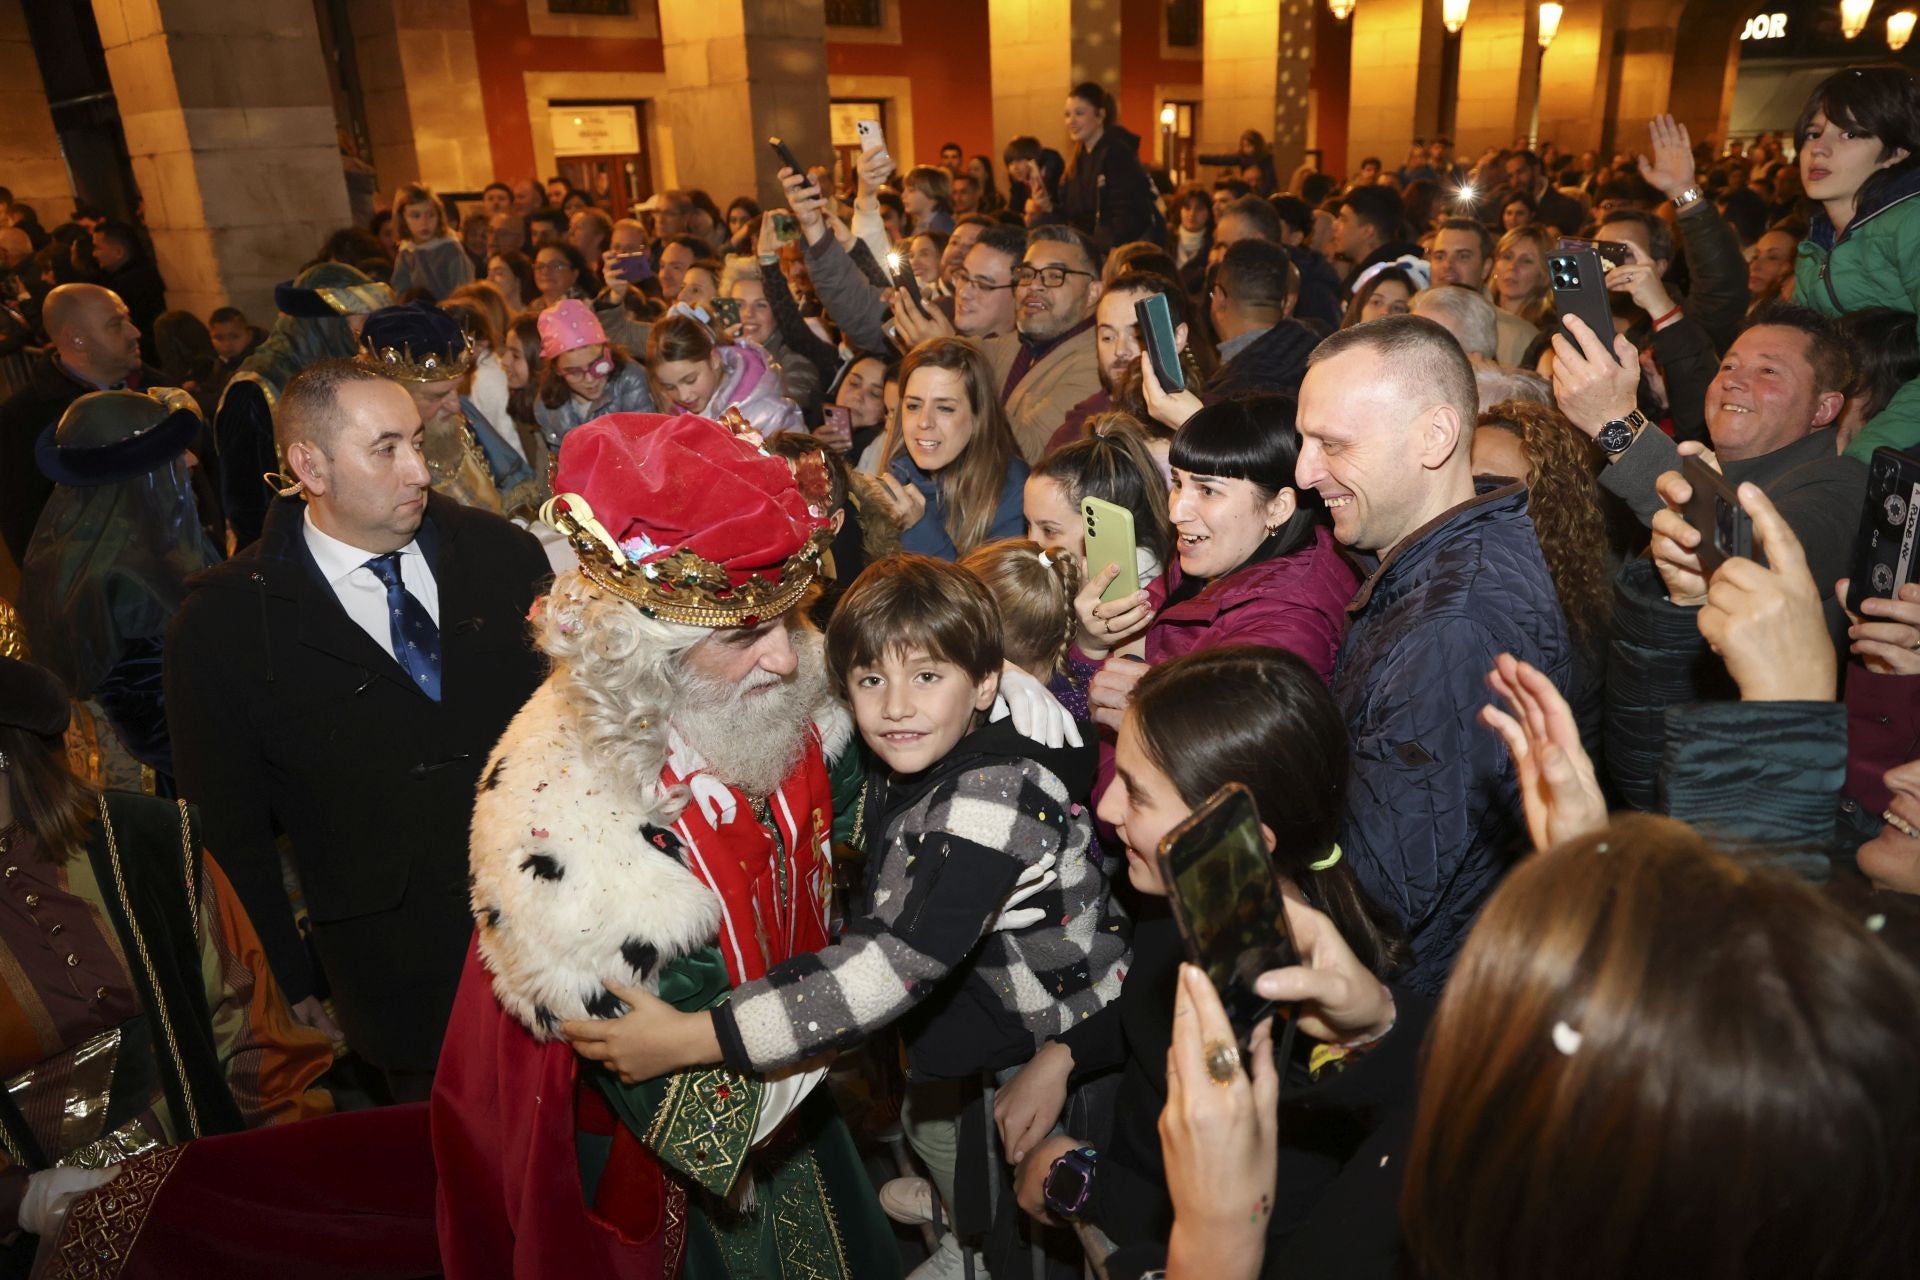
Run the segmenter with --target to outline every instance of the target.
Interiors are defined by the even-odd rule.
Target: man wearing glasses
[[[1094,326],[1095,311],[1102,289],[1098,265],[1086,237],[1070,226],[1050,225],[1029,229],[1024,259],[1014,275],[1017,334],[991,339],[983,344],[996,372],[1005,369],[1000,395],[1025,459],[1037,462],[1051,436],[1074,406],[1100,390],[1098,355]]]

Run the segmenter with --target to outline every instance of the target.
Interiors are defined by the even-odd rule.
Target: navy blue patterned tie
[[[438,629],[425,607],[403,584],[400,565],[401,553],[396,551],[370,559],[365,565],[386,585],[391,639],[395,657],[426,695],[437,702],[441,695],[441,649]]]

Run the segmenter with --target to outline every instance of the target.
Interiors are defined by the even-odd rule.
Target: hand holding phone
[[[1603,344],[1610,346],[1614,331],[1611,308],[1605,286],[1605,270],[1597,253],[1591,249],[1579,249],[1548,256],[1548,274],[1556,312],[1562,316],[1577,316]]]
[[[730,329],[735,329],[740,325],[741,307],[739,300],[729,297],[716,297],[708,304],[716,322],[719,326]]]
[[[1254,800],[1244,784],[1228,783],[1164,838],[1158,851],[1158,862],[1171,909],[1192,963],[1206,973],[1216,990],[1244,1053],[1255,1025],[1276,1007],[1254,989],[1261,974],[1298,964],[1299,954],[1293,940],[1277,874],[1269,853]]]
[[[910,263],[904,255],[898,252],[890,252],[887,256],[889,275],[897,289],[903,292],[923,315],[927,312],[918,282],[911,269]]]
[[[1133,514],[1128,509],[1096,497],[1085,497],[1080,504],[1085,537],[1085,564],[1088,577],[1098,576],[1110,566],[1118,567],[1118,573],[1100,595],[1100,602],[1107,604],[1140,591],[1135,549],[1137,545]]]
[[[1727,560],[1736,556],[1751,559],[1755,557],[1752,519],[1741,506],[1736,490],[1722,475],[1697,454],[1682,458],[1681,475],[1692,491],[1682,510],[1688,524],[1701,535],[1696,554],[1705,577],[1710,578]]]
[[[823,422],[813,433],[816,439],[835,452],[846,453],[850,451],[852,443],[852,424],[850,408],[835,404],[827,404],[822,407]]]
[[[1869,462],[1867,487],[1846,602],[1847,609],[1858,616],[1869,598],[1897,599],[1901,587],[1920,577],[1920,456],[1883,445],[1875,450]]]
[[[617,278],[629,284],[640,284],[653,278],[654,274],[649,254],[644,250],[636,252],[609,256],[604,262],[604,274]]]
[[[776,152],[783,166],[805,180],[805,185],[818,195],[818,187],[809,176],[787,144],[778,135],[768,138],[769,144]]]
[[[1135,313],[1146,357],[1152,361],[1157,379],[1165,392],[1185,391],[1185,374],[1181,363],[1169,301],[1164,294],[1151,293],[1135,302]]]

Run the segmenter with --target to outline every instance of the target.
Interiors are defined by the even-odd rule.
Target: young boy
[[[986,724],[1002,668],[1001,623],[993,598],[978,579],[955,564],[904,554],[869,566],[843,597],[827,631],[828,668],[879,768],[868,783],[862,824],[868,850],[866,900],[838,943],[783,963],[712,1010],[685,1014],[635,991],[630,1012],[591,1041],[575,1040],[576,1049],[634,1080],[718,1060],[738,1070],[763,1073],[849,1047],[897,1021],[908,1053],[908,1106],[941,1093],[939,1084],[1021,1064],[1048,1038],[1076,1024],[1117,996],[1128,949],[1126,922],[1090,849],[1092,816],[1075,803],[1092,785],[1095,760],[1091,748],[1048,749],[1018,735],[1008,721]],[[998,918],[1025,872],[1050,859],[1058,879],[1022,906],[1043,913],[1025,928],[1007,928]],[[936,1121],[931,1149],[916,1140],[949,1204],[952,1191],[951,1138]]]

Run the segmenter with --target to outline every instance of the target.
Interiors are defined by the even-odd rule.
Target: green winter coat
[[[1909,313],[1920,313],[1920,198],[1920,170],[1903,175],[1874,198],[1836,239],[1825,211],[1815,214],[1796,267],[1794,301],[1830,316],[1881,305]],[[1920,445],[1920,381],[1903,385],[1882,412],[1869,421],[1848,445],[1846,453],[1865,462],[1881,444],[1908,450]]]

